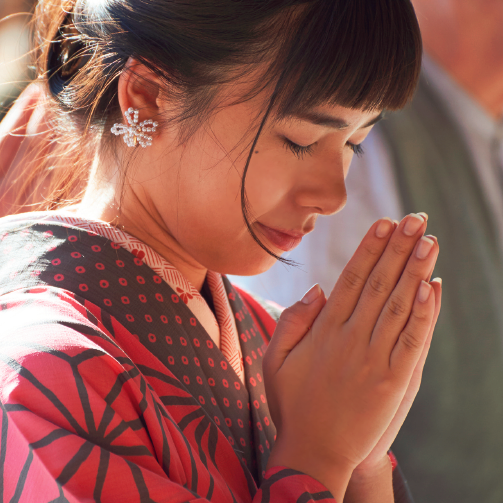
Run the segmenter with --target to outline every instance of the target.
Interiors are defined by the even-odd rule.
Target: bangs
[[[410,0],[329,0],[309,3],[298,12],[286,38],[286,42],[278,61],[281,71],[276,88],[275,105],[279,117],[301,111],[306,111],[322,104],[335,104],[350,108],[368,111],[385,110],[397,110],[404,107],[413,96],[419,77],[422,55],[422,44],[419,26]]]

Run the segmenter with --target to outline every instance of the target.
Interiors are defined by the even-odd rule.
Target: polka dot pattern
[[[225,277],[224,284],[241,340],[245,378],[243,382],[189,308],[166,282],[158,280],[159,276],[142,261],[123,248],[112,246],[113,242],[91,232],[81,232],[63,225],[37,223],[30,227],[24,241],[17,235],[8,254],[17,257],[12,266],[17,276],[11,283],[36,286],[49,285],[78,293],[80,297],[100,307],[106,315],[102,320],[105,326],[114,318],[132,334],[176,376],[180,386],[185,388],[201,406],[212,421],[219,420],[218,426],[229,440],[238,456],[246,465],[258,483],[261,479],[275,434],[266,401],[262,378],[261,348],[264,343],[259,330],[242,299]],[[36,243],[35,249],[23,250],[27,242]],[[26,262],[34,253],[37,259],[27,267]],[[17,263],[25,265],[20,271],[15,271]],[[70,242],[69,235],[76,237]]]
[[[267,403],[262,373],[262,357],[266,344],[260,330],[250,312],[250,308],[225,276],[224,283],[232,310],[235,315],[238,332],[242,335],[241,340],[241,347],[244,361],[245,381],[251,399],[246,402],[248,405],[253,404],[249,409],[252,425],[256,452],[257,470],[259,477],[264,476],[271,446],[273,445],[276,432],[275,428],[270,418],[270,414]],[[237,390],[240,385],[236,380],[234,384]],[[238,408],[242,408],[242,403],[238,403]],[[264,336],[269,338],[271,333]],[[242,426],[238,421],[238,427]]]
[[[30,214],[31,218],[37,218],[47,223],[54,223],[73,229],[77,228],[79,233],[83,231],[102,236],[112,241],[111,247],[116,250],[124,248],[134,255],[134,263],[139,266],[144,263],[157,273],[154,277],[154,281],[158,283],[166,281],[176,293],[176,302],[181,300],[189,306],[195,316],[218,346],[242,381],[244,381],[244,370],[242,364],[242,356],[236,327],[224,287],[221,275],[212,271],[208,271],[206,280],[213,297],[214,313],[210,308],[202,296],[178,270],[150,247],[133,236],[103,221],[86,219],[77,216],[71,212],[62,210],[55,212],[43,212]],[[68,241],[74,242],[79,238],[74,234],[69,234]],[[100,246],[96,244],[92,251],[98,251]],[[122,261],[117,261],[118,266],[123,267]],[[141,282],[145,280],[140,276],[136,280]],[[26,219],[22,215],[14,219]]]

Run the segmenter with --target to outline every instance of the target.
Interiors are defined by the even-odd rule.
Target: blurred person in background
[[[25,183],[27,173],[20,166],[35,170],[39,160],[48,154],[53,135],[48,134],[49,113],[43,104],[44,96],[42,86],[35,82],[26,87],[33,77],[33,58],[29,51],[30,39],[30,24],[33,10],[36,0],[0,0],[0,216],[29,210],[31,204],[41,200],[50,190],[51,175],[44,171],[36,183]]]
[[[28,25],[30,18],[29,12],[35,2],[31,0],[0,0],[0,119],[25,86],[29,77],[28,67],[29,63],[29,32]]]
[[[500,0],[415,0],[414,4],[420,21],[426,53],[422,78],[414,101],[408,109],[390,116],[375,128],[364,143],[365,156],[355,160],[346,181],[349,195],[347,207],[336,217],[321,217],[314,232],[288,257],[300,264],[300,268],[288,268],[279,262],[264,275],[237,279],[239,284],[283,305],[289,305],[317,281],[328,292],[369,226],[377,217],[387,215],[395,219],[405,212],[425,210],[430,216],[429,230],[438,237],[444,251],[434,272],[445,280],[443,310],[437,328],[437,336],[424,373],[421,390],[393,447],[410,477],[409,483],[418,503],[501,503],[503,499],[503,280],[503,4]]]

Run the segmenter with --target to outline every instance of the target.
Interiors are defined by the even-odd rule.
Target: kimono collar
[[[175,267],[149,246],[132,235],[113,226],[103,221],[89,219],[74,215],[68,211],[61,210],[56,212],[41,212],[30,214],[30,217],[37,218],[46,222],[55,222],[70,225],[102,236],[126,249],[148,266],[177,293],[180,298],[192,312],[224,355],[240,379],[244,383],[244,371],[241,347],[234,317],[225,289],[221,274],[209,270],[206,279],[212,295],[215,309],[216,317],[200,293]]]

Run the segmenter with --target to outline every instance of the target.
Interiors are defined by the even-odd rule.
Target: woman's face
[[[253,239],[246,227],[241,206],[241,180],[251,144],[256,132],[256,117],[262,101],[258,98],[245,103],[223,107],[183,145],[177,145],[177,130],[171,129],[155,133],[153,145],[147,149],[141,149],[136,168],[130,172],[123,207],[130,220],[138,217],[137,225],[147,228],[181,259],[204,268],[227,274],[248,275],[261,273],[272,266],[276,259],[265,252]],[[318,216],[333,214],[342,208],[346,201],[345,177],[355,151],[368,134],[379,113],[349,109],[339,106],[323,106],[302,117],[290,117],[280,122],[269,122],[261,134],[252,156],[245,184],[249,207],[249,221],[253,230],[266,247],[278,255],[290,250],[300,243],[302,237],[313,230]],[[143,223],[138,220],[145,220],[145,210],[149,220]],[[135,205],[143,211],[136,211]]]

